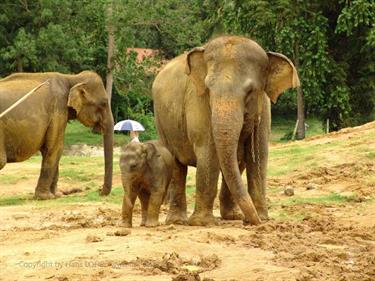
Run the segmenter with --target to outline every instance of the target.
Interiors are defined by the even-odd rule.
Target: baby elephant
[[[132,214],[134,203],[137,197],[140,198],[142,210],[142,219],[141,226],[155,226],[160,225],[158,221],[160,208],[162,204],[169,184],[171,179],[174,164],[174,160],[170,152],[158,141],[151,141],[144,143],[132,142],[123,147],[120,161],[120,165],[123,187],[125,192],[123,200],[122,211],[122,224],[127,227],[132,227]]]

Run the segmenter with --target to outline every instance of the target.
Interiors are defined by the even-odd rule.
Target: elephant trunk
[[[244,111],[242,102],[228,99],[220,99],[212,103],[212,127],[215,144],[220,165],[222,173],[236,203],[238,204],[244,215],[244,223],[249,223],[255,225],[259,224],[261,222],[251,198],[242,181],[237,157],[237,153],[239,137],[243,126]]]
[[[111,191],[112,185],[113,163],[113,131],[114,123],[111,111],[109,108],[109,113],[104,123],[103,138],[104,153],[105,163],[105,169],[104,182],[103,187],[101,191],[101,195],[108,195]]]

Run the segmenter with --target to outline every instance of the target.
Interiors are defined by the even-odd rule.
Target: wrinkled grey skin
[[[240,217],[237,205],[242,212],[244,223],[257,224],[268,217],[265,195],[267,161],[268,157],[268,139],[270,128],[270,100],[275,102],[280,94],[285,90],[299,85],[298,75],[291,61],[283,55],[271,52],[267,53],[255,42],[247,38],[234,36],[223,36],[212,40],[202,47],[197,48],[172,60],[158,74],[153,84],[153,96],[156,124],[160,138],[175,158],[177,164],[170,188],[170,208],[166,223],[183,223],[187,222],[191,225],[207,225],[216,223],[213,213],[213,205],[217,192],[218,177],[221,170],[224,180],[220,195],[220,205],[221,216],[225,219],[236,219]],[[197,166],[196,177],[196,202],[194,211],[188,221],[186,214],[186,197],[185,190],[187,166]],[[240,175],[246,168],[248,189],[245,186]]]
[[[169,151],[157,141],[150,141],[145,143],[132,142],[123,147],[120,161],[120,165],[122,182],[125,194],[124,194],[122,210],[122,225],[128,227],[132,227],[132,214],[135,201],[138,196],[140,200],[142,209],[142,219],[141,226],[153,227],[159,225],[159,212],[168,188],[172,176],[172,172],[174,165],[173,157]]]
[[[49,79],[49,84],[43,86],[3,117],[0,121],[0,170],[4,167],[6,163],[19,162],[26,160],[40,150],[43,159],[39,179],[35,191],[35,199],[50,199],[60,196],[56,189],[58,178],[59,163],[64,145],[64,133],[68,120],[77,119],[84,125],[102,133],[103,139],[105,162],[105,173],[102,194],[106,195],[110,193],[112,184],[113,136],[113,118],[108,98],[102,81],[99,75],[90,71],[84,71],[76,75],[70,75],[53,72],[39,73],[17,73],[0,80],[0,113],[5,110],[21,98],[32,89]]]

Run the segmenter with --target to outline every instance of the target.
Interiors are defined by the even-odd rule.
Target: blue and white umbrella
[[[145,130],[143,126],[138,122],[133,120],[127,119],[129,120],[123,120],[115,124],[114,129],[114,130],[119,131],[143,131]]]

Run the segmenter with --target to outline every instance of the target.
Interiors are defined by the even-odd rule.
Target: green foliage
[[[225,32],[250,36],[260,43],[264,48],[285,54],[294,61],[298,69],[306,104],[305,108],[307,113],[321,115],[324,119],[330,118],[333,129],[339,129],[350,111],[349,100],[350,89],[346,83],[346,74],[343,66],[332,58],[329,52],[330,47],[328,39],[329,29],[329,19],[323,14],[324,10],[318,8],[315,1],[276,0],[272,1],[219,1],[223,5],[218,5],[217,14],[213,15],[215,24],[220,20]],[[281,99],[275,107],[275,111],[286,113],[296,109],[296,102],[293,91],[289,91],[289,95]]]
[[[355,125],[362,122],[366,122],[374,120],[375,96],[375,55],[374,51],[375,43],[375,2],[363,0],[356,0],[352,1],[339,1],[345,4],[338,18],[334,39],[341,39],[348,46],[352,46],[349,49],[345,48],[345,54],[337,54],[348,66],[346,70],[348,77],[348,86],[350,87],[351,93],[349,100],[352,107],[352,111],[349,117],[345,121],[345,125]]]
[[[159,67],[157,61],[147,59],[140,63],[136,63],[136,53],[132,52],[133,53],[121,55],[117,57],[119,67],[115,69],[115,90],[112,104],[115,120],[118,121],[125,119],[131,119],[136,120],[142,124],[145,128],[145,132],[140,135],[141,140],[157,139],[156,131],[153,120],[153,109],[151,97],[151,85],[156,73],[151,70]]]
[[[364,0],[309,1],[305,0],[254,0],[250,1],[230,0],[166,0],[162,1],[120,0],[32,0],[24,1],[2,0],[0,4],[0,77],[18,71],[55,71],[75,73],[87,69],[97,71],[104,79],[107,72],[107,25],[112,24],[115,32],[114,79],[112,109],[116,121],[129,118],[140,121],[148,129],[140,138],[148,139],[157,137],[153,121],[153,108],[150,96],[151,85],[161,58],[169,59],[193,47],[201,45],[214,36],[225,33],[244,35],[254,39],[267,50],[280,52],[292,59],[298,68],[306,105],[306,114],[320,116],[322,120],[329,118],[333,130],[349,125],[356,125],[374,119],[375,92],[375,2]],[[281,96],[273,111],[278,114],[288,115],[296,110],[295,90],[291,90]],[[137,62],[134,54],[128,53],[126,49],[135,47],[159,50],[159,58]],[[113,15],[108,17],[107,10],[110,4],[113,8]]]
[[[344,2],[345,6],[342,10],[338,18],[337,22],[336,33],[344,33],[348,36],[352,35],[354,30],[362,26],[369,27],[367,39],[371,45],[375,46],[374,42],[372,37],[375,31],[375,2],[366,0],[361,0],[347,1],[342,0],[339,2]]]
[[[138,47],[151,48],[161,50],[167,58],[171,58],[188,49],[199,45],[203,42],[202,37],[204,33],[203,23],[200,19],[200,1],[195,0],[187,1],[174,0],[154,1],[129,0],[115,2],[115,10],[113,23],[116,25],[116,42],[119,47]]]
[[[0,53],[0,71],[2,75],[17,71],[47,71],[76,72],[86,69],[96,70],[104,74],[97,66],[98,60],[102,65],[107,57],[103,56],[104,60],[100,61],[101,56],[97,55],[98,48],[105,52],[105,35],[104,16],[102,12],[104,8],[104,1],[100,0],[91,1],[55,0],[46,0],[18,1],[4,0],[0,5],[0,24],[1,28]],[[91,24],[92,22],[101,24]],[[99,41],[102,45],[98,46]]]

